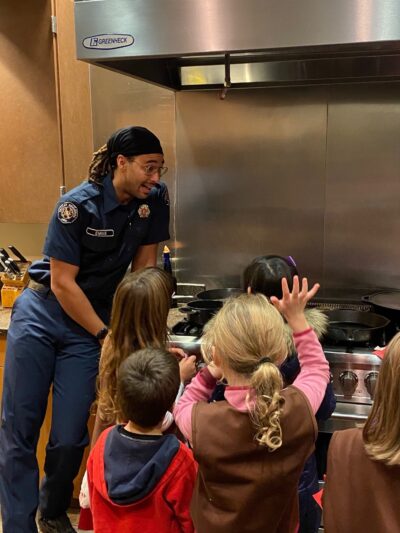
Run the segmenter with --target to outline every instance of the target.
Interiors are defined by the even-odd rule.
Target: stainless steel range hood
[[[77,58],[93,64],[115,70],[174,90],[187,90],[229,87],[234,88],[400,80],[400,0],[75,0],[75,17]]]

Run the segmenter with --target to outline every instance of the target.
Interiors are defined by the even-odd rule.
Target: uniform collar
[[[120,204],[117,198],[115,190],[112,183],[111,174],[109,174],[103,179],[104,199],[104,212],[107,213],[120,206]]]

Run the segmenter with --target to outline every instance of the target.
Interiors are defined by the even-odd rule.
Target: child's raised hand
[[[271,302],[279,312],[283,314],[292,330],[295,332],[301,332],[309,327],[304,315],[304,310],[308,301],[314,297],[320,287],[317,283],[308,291],[308,282],[307,278],[302,278],[301,290],[298,276],[294,276],[293,281],[293,287],[290,293],[286,278],[282,278],[282,298],[272,297],[270,298]]]

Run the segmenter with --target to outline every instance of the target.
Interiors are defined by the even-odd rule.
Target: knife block
[[[29,262],[17,262],[18,265],[22,273],[18,276],[13,277],[6,273],[2,273],[0,278],[3,284],[1,291],[1,299],[2,307],[6,308],[11,308],[18,297],[22,292],[29,282],[29,278],[28,269],[31,263]]]

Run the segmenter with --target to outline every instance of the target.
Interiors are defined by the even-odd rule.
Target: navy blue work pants
[[[10,328],[8,332],[3,392],[0,434],[0,500],[4,533],[21,533],[36,532],[35,516],[38,505],[43,516],[53,519],[68,509],[73,489],[73,481],[79,471],[84,449],[88,442],[87,421],[91,404],[94,398],[100,348],[98,341],[75,322],[67,316],[52,293],[48,290],[41,292],[26,289],[14,305]],[[51,432],[46,450],[45,475],[39,491],[38,467],[36,457],[36,449],[40,431],[45,415],[50,385],[53,384],[53,396]]]

